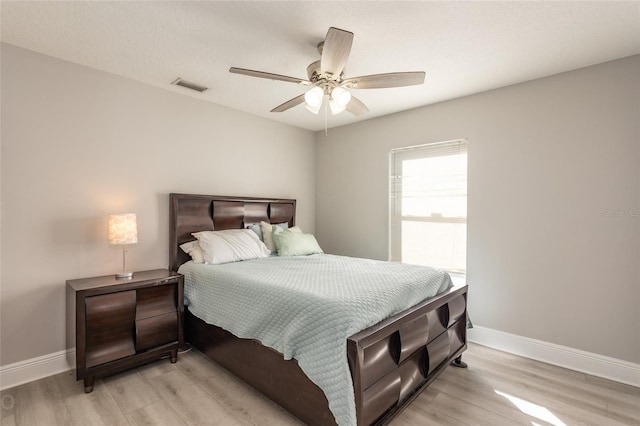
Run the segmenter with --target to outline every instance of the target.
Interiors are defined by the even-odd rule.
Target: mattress
[[[356,425],[356,414],[352,380],[347,360],[346,339],[353,334],[449,289],[452,285],[451,279],[445,271],[428,267],[323,254],[307,256],[287,257],[271,257],[218,265],[196,264],[190,261],[178,268],[185,277],[185,303],[188,303],[190,312],[207,323],[218,326],[242,338],[255,339],[283,354],[285,359],[295,358],[303,371],[326,395],[330,409],[339,425]]]

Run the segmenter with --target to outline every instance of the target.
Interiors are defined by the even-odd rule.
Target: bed
[[[459,360],[466,347],[467,285],[457,285],[435,296],[431,297],[380,322],[348,336],[344,348],[352,382],[357,425],[386,424],[399,413],[447,367],[452,360]],[[185,340],[308,424],[336,424],[325,393],[307,377],[295,359],[286,360],[280,352],[265,346],[255,339],[240,339],[223,328],[208,324],[185,308]],[[245,225],[262,221],[294,225],[296,200],[181,194],[170,194],[170,269],[176,270],[191,258],[178,247],[183,243],[193,240],[192,233],[207,230],[242,229]]]

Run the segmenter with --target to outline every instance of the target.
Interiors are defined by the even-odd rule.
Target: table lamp
[[[126,244],[137,244],[137,231],[136,214],[132,213],[127,214],[113,214],[108,216],[109,243],[114,244],[123,245],[123,269],[122,273],[117,273],[115,278],[130,278],[133,276],[133,272],[126,272]]]

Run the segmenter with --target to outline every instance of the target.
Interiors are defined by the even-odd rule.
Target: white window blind
[[[463,140],[452,141],[391,150],[390,158],[390,260],[436,267],[464,275],[466,271],[467,173],[467,142]]]

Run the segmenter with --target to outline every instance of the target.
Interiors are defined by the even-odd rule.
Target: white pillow
[[[197,240],[195,241],[190,241],[179,246],[185,252],[190,255],[194,263],[204,263],[204,256],[201,248]]]
[[[267,222],[261,221],[260,223],[262,231],[263,241],[267,247],[271,252],[275,253],[277,250],[273,241],[273,227],[276,226],[286,230],[288,227],[288,223],[286,222],[273,225]]]
[[[191,234],[197,239],[202,250],[205,263],[210,264],[219,264],[265,257],[269,256],[270,252],[263,242],[261,242],[256,234],[252,231],[248,229],[231,229],[233,230],[213,231],[204,231]]]

